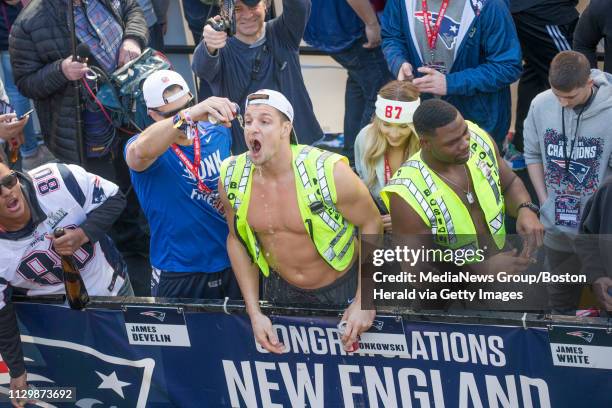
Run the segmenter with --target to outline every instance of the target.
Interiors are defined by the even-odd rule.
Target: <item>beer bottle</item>
[[[19,147],[17,143],[18,142],[11,142],[10,151],[10,156],[9,161],[10,159],[10,164],[13,164],[17,162],[19,158]]]
[[[69,304],[72,309],[79,310],[83,309],[89,301],[88,293],[76,264],[72,256],[61,255],[61,262],[63,271],[66,296]],[[58,228],[53,231],[56,239],[66,234],[64,228]]]

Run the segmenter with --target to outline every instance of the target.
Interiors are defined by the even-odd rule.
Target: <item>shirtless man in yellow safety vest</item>
[[[342,156],[305,145],[299,145],[292,125],[293,109],[288,100],[278,91],[262,90],[248,96],[245,117],[245,138],[249,151],[223,161],[219,183],[219,191],[225,207],[230,232],[227,243],[231,263],[242,292],[256,340],[268,351],[282,353],[284,346],[279,342],[270,320],[259,309],[259,271],[265,276],[264,297],[274,303],[333,304],[347,308],[342,319],[347,323],[341,340],[346,350],[351,352],[358,335],[370,327],[375,314],[374,310],[361,310],[360,283],[358,277],[358,242],[355,231],[365,234],[378,234],[383,231],[378,211],[367,189]]]

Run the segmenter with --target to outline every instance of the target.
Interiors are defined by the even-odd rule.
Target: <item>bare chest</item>
[[[282,182],[266,182],[255,178],[252,185],[250,203],[247,217],[249,224],[258,235],[274,234],[278,232],[288,232],[294,234],[306,234],[298,204],[295,184],[293,179],[285,180]]]
[[[485,235],[489,234],[485,219],[485,216],[474,188],[471,178],[468,177],[465,184],[466,190],[460,186],[447,183],[448,186],[453,189],[454,192],[464,205],[469,213],[476,231],[477,235]]]

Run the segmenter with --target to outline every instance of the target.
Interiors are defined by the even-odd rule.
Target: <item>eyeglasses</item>
[[[1,179],[0,180],[0,193],[3,186],[10,190],[11,189],[16,185],[18,180],[16,172],[13,171]]]
[[[170,111],[161,111],[157,109],[151,109],[164,118],[169,118],[174,116],[180,112],[182,110],[191,107],[195,105],[195,101],[193,95],[186,104],[174,110]]]

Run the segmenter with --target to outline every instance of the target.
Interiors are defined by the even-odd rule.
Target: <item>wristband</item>
[[[193,120],[190,114],[190,109],[186,109],[182,111],[181,110],[181,114],[184,119],[186,128],[184,132],[188,140],[192,140],[197,134],[197,125]]]
[[[540,208],[535,204],[531,202],[525,202],[521,204],[518,207],[517,211],[523,208],[526,208],[530,210],[535,213],[539,218],[540,214]],[[517,178],[519,177],[517,176],[516,176]]]
[[[173,119],[173,127],[178,130],[184,133],[186,133],[186,132],[188,125],[185,121],[180,112],[174,116]]]
[[[195,126],[195,124],[191,117],[189,108],[182,111],[183,116],[185,120],[189,125],[190,126]]]

